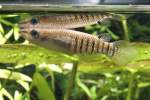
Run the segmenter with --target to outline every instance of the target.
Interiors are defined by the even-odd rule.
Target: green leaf
[[[0,69],[0,78],[9,79],[13,80],[17,80],[28,81],[29,82],[33,80],[28,76],[24,74],[18,72],[14,72],[13,70],[13,72],[9,70],[4,69]]]
[[[2,24],[0,22],[0,31],[3,35],[4,31]]]
[[[91,87],[90,92],[91,90],[92,98],[94,100],[96,100],[97,96],[96,90],[96,86],[92,86],[94,87]]]
[[[14,14],[8,15],[4,14],[6,15],[0,15],[1,18],[10,18],[18,16],[19,15]]]
[[[7,40],[11,37],[13,33],[13,29],[11,29],[5,36],[6,40]]]
[[[80,88],[82,88],[85,93],[91,98],[92,98],[92,95],[88,87],[82,82],[81,81],[78,76],[77,81],[77,83]]]
[[[17,90],[16,89],[14,96],[14,100],[23,100],[21,99],[22,97],[22,93],[21,93]]]
[[[24,87],[27,92],[29,89],[29,83],[21,80],[17,80],[17,84],[18,83],[23,87]]]
[[[56,67],[57,70],[58,66],[57,65],[53,64],[54,65],[56,66],[52,66],[52,64],[50,64],[43,63],[39,65],[40,70],[44,70],[42,69],[46,70],[51,78],[51,86],[54,93],[55,89],[55,80],[53,72],[54,71],[58,72],[55,70],[50,69],[53,67],[54,69]],[[59,68],[59,70],[60,70],[60,69]]]
[[[150,82],[140,82],[142,83],[138,83],[138,87],[141,88],[147,87],[150,86]]]
[[[2,35],[0,31],[0,45],[5,43],[7,41],[3,35]]]
[[[68,62],[66,63],[71,63],[73,59],[72,59],[64,54],[63,54],[59,52],[55,52],[49,49],[46,49],[39,46],[33,45],[12,44],[3,44],[5,45],[0,45],[0,62],[3,63],[15,63],[17,62],[19,64],[40,64],[44,62],[50,64],[62,64]],[[80,57],[79,62],[79,68],[78,70],[82,72],[96,73],[107,72],[111,72],[116,71],[122,69],[130,68],[131,69],[135,69],[146,72],[150,72],[150,66],[149,68],[150,62],[150,44],[148,43],[132,43],[132,47],[136,49],[138,53],[136,56],[136,58],[131,61],[128,65],[129,66],[119,66],[112,63],[110,59],[107,57],[103,55],[93,55],[88,57],[85,55],[84,57]],[[86,65],[86,70],[85,68]]]
[[[0,100],[4,100],[3,96],[0,92]]]
[[[14,39],[17,40],[18,40],[20,36],[19,32],[19,28],[18,28],[17,24],[15,24],[14,29]]]
[[[0,17],[0,22],[6,25],[11,26],[12,26],[13,28],[14,24],[8,21],[1,18]]]
[[[0,97],[1,96],[5,95],[8,99],[9,97],[9,100],[13,100],[13,97],[11,95],[6,89],[1,87],[1,83],[0,86]],[[0,100],[2,100],[1,97],[0,98]]]
[[[5,89],[3,88],[1,91],[3,92],[3,96],[4,95],[10,99],[11,100],[13,100],[13,98],[9,92]]]
[[[116,33],[113,33],[108,27],[106,30],[111,37],[116,40],[120,39],[118,38],[120,37],[114,34]]]
[[[11,29],[4,37],[1,33],[0,31],[0,44],[2,44],[6,43],[7,40],[11,37],[13,33],[13,29]]]
[[[39,92],[39,93],[43,100],[55,100],[55,97],[53,93],[48,84],[44,78],[40,73],[36,72],[33,77],[33,83],[37,88]]]
[[[49,67],[46,67],[46,69],[51,77],[52,90],[55,91],[55,79],[54,75],[52,71]]]

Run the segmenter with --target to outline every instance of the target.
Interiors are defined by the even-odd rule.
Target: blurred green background
[[[59,61],[65,58],[70,59],[73,59],[67,55],[58,53],[50,52],[42,48],[35,46],[28,46],[21,49],[19,45],[23,46],[23,44],[29,45],[29,41],[23,39],[19,34],[18,22],[27,15],[23,13],[15,14],[1,14],[0,17],[0,66],[0,100],[62,100],[68,91],[67,86],[72,83],[68,82],[70,74],[72,74],[71,70],[73,66],[72,60],[67,60],[63,62]],[[90,66],[87,62],[87,65],[85,62],[80,65],[75,80],[73,89],[69,100],[149,100],[150,96],[150,57],[149,53],[150,45],[149,47],[150,37],[150,14],[144,13],[134,13],[136,14],[122,15],[123,19],[120,21],[113,21],[115,20],[106,21],[102,24],[98,24],[77,29],[77,30],[84,31],[90,34],[97,35],[101,33],[108,33],[111,37],[111,41],[122,40],[129,40],[137,45],[138,49],[142,52],[138,59],[143,56],[144,62],[143,60],[139,63],[135,64],[128,66],[124,66],[118,67],[107,63],[110,59],[103,55],[100,57],[102,65],[92,63],[94,66]],[[20,59],[18,56],[18,53],[22,55]],[[127,19],[126,16],[130,16]],[[47,54],[49,56],[44,56]],[[26,56],[26,52],[28,53]]]

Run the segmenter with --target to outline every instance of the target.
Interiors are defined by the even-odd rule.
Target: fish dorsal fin
[[[109,33],[100,33],[102,34],[98,35],[98,38],[105,41],[105,42],[109,42],[111,39],[110,35],[107,34]]]

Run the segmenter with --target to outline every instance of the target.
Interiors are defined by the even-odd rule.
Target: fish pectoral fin
[[[58,37],[54,38],[54,40],[60,42],[68,44],[71,43],[71,38],[69,37],[63,36]]]
[[[98,21],[97,20],[97,24],[104,25],[109,25],[107,24],[111,22],[109,21],[113,18],[107,17],[105,18],[103,18]]]
[[[65,37],[60,37],[62,36],[58,37],[52,38],[50,42],[52,42],[50,43],[54,45],[53,46],[52,48],[56,48],[54,49],[62,52],[69,53],[70,53],[69,49],[70,51],[71,38]]]
[[[69,49],[70,47],[71,42],[71,38],[70,37],[60,36],[58,37],[56,37],[52,39],[54,44],[56,45],[60,48]]]

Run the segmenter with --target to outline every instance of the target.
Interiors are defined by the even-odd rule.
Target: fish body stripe
[[[93,43],[92,39],[89,39],[87,50],[87,53],[90,54],[92,50],[92,43],[93,45],[92,41]]]
[[[82,44],[81,45],[81,40],[78,36],[77,38],[77,42],[76,45],[77,45],[76,49],[76,53],[80,53],[80,49]]]
[[[72,42],[77,42],[75,43],[71,43],[74,45],[71,45],[71,48],[74,48],[74,51],[71,52],[78,54],[82,53],[86,54],[85,53],[89,54],[102,53],[106,54],[110,56],[113,56],[116,51],[115,46],[114,48],[113,43],[110,43],[102,41],[96,40],[98,41],[93,41],[89,39],[83,39],[74,41],[74,38]]]
[[[82,41],[82,45],[81,52],[84,53],[85,52],[87,48],[86,49],[87,45],[87,38],[83,38]]]
[[[97,50],[98,46],[98,42],[94,41],[93,53],[97,53],[98,51]]]
[[[103,51],[101,52],[106,53],[108,52],[109,43],[107,42],[102,43],[104,44],[103,47]]]
[[[101,40],[99,41],[98,42],[98,52],[102,52],[103,50],[103,46],[104,42]]]
[[[108,55],[113,56],[113,55],[115,52],[114,51],[116,50],[113,49],[114,47],[113,43],[109,43]]]

